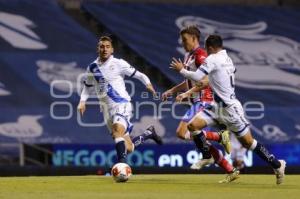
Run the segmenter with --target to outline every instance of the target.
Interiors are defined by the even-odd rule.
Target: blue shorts
[[[199,102],[195,102],[185,114],[181,120],[182,121],[187,123],[191,121],[191,120],[194,116],[205,108],[205,107],[210,106],[210,103],[206,102],[202,102],[198,101]]]

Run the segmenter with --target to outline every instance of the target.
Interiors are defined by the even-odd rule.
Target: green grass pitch
[[[287,175],[284,184],[278,186],[275,183],[275,175],[247,175],[243,174],[240,178],[233,182],[228,184],[219,184],[218,180],[222,179],[225,175],[133,175],[129,181],[125,183],[115,183],[110,176],[76,176],[68,177],[64,176],[60,177],[4,177],[0,178],[0,199],[21,199],[25,198],[32,199],[74,199],[78,198],[89,199],[99,198],[104,199],[121,199],[125,198],[132,199],[191,199],[195,198],[199,199],[203,198],[208,199],[222,199],[224,198],[237,199],[300,199],[300,175]]]

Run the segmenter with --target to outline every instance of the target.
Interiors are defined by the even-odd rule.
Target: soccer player
[[[132,110],[131,99],[126,89],[124,79],[124,75],[140,80],[154,96],[156,93],[148,77],[144,74],[138,71],[124,60],[115,58],[112,56],[114,51],[111,38],[103,35],[98,42],[98,51],[99,57],[87,67],[86,78],[79,102],[78,109],[83,116],[86,108],[86,101],[89,96],[89,91],[88,87],[94,87],[100,102],[100,108],[103,113],[105,121],[115,143],[117,154],[118,162],[126,162],[127,152],[132,152],[134,148],[145,142],[148,139],[153,139],[158,144],[162,144],[162,139],[156,134],[154,126],[148,127],[143,134],[134,138],[131,140],[129,133],[132,131],[133,125],[129,122],[132,115]]]
[[[180,102],[185,98],[190,97],[191,106],[184,116],[177,129],[176,134],[178,138],[185,140],[190,140],[193,138],[187,128],[188,124],[194,116],[206,106],[210,104],[213,100],[212,91],[208,84],[208,77],[202,81],[202,85],[196,88],[192,89],[195,84],[197,82],[190,80],[186,80],[175,86],[163,93],[162,100],[164,101],[170,96],[176,93],[184,91],[191,89],[185,93],[180,94],[176,97],[176,101]],[[184,60],[184,64],[187,69],[192,71],[196,71],[197,69],[203,62],[207,56],[207,54],[204,49],[201,48],[199,43],[200,39],[200,33],[199,29],[195,26],[190,26],[181,30],[180,34],[182,41],[183,46],[186,52]],[[211,145],[207,144],[205,146],[207,150],[200,150],[205,158],[200,160],[192,165],[191,164],[191,169],[200,169],[204,166],[215,162],[228,173],[232,172],[234,169],[230,164],[223,156],[218,149]],[[209,140],[220,142],[224,147],[227,153],[230,153],[230,145],[228,131],[223,131],[221,133],[210,131],[207,129],[202,132],[201,136],[205,136]]]
[[[207,75],[208,75],[210,85],[213,90],[214,96],[214,103],[212,103],[210,107],[205,107],[203,111],[199,112],[188,125],[188,129],[195,135],[199,134],[204,127],[219,122],[224,123],[230,131],[234,133],[243,146],[249,150],[251,150],[255,153],[272,167],[276,175],[276,183],[280,184],[283,182],[286,164],[285,160],[279,160],[272,154],[260,143],[252,137],[248,122],[245,117],[243,108],[240,102],[236,97],[234,80],[236,69],[231,59],[223,48],[223,43],[222,38],[218,35],[211,35],[206,39],[205,46],[209,56],[206,58],[204,63],[195,72],[186,70],[183,66],[182,60],[173,59],[171,66],[186,78],[196,81],[199,81]],[[230,181],[236,177],[230,174],[226,177]]]

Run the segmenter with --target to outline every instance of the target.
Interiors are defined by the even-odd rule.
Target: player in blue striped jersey
[[[115,142],[117,154],[118,162],[126,162],[127,152],[132,152],[134,148],[143,143],[148,139],[153,139],[157,144],[162,144],[161,138],[157,135],[153,126],[148,127],[141,135],[131,139],[129,135],[132,130],[133,126],[130,122],[130,118],[132,117],[132,108],[131,99],[125,87],[124,77],[127,76],[138,79],[146,86],[147,90],[155,95],[155,91],[148,77],[131,66],[123,59],[118,59],[113,57],[114,50],[112,45],[112,41],[110,37],[105,36],[100,38],[98,45],[98,49],[99,57],[88,66],[78,108],[79,112],[83,115],[86,108],[86,102],[90,95],[88,87],[94,87],[98,98],[100,102],[100,108],[103,113],[106,124]]]

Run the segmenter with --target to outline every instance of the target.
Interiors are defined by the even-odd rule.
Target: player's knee
[[[243,142],[242,145],[244,148],[249,149],[251,145],[252,144],[250,144],[247,142]]]
[[[192,122],[193,123],[189,123],[187,127],[190,132],[192,132],[198,130],[197,127],[197,125],[196,124]]]
[[[253,140],[254,139],[243,139],[241,142],[242,146],[247,149],[248,149],[252,146]]]
[[[124,136],[125,132],[125,130],[123,126],[119,125],[113,125],[112,128],[112,136],[115,138]]]

